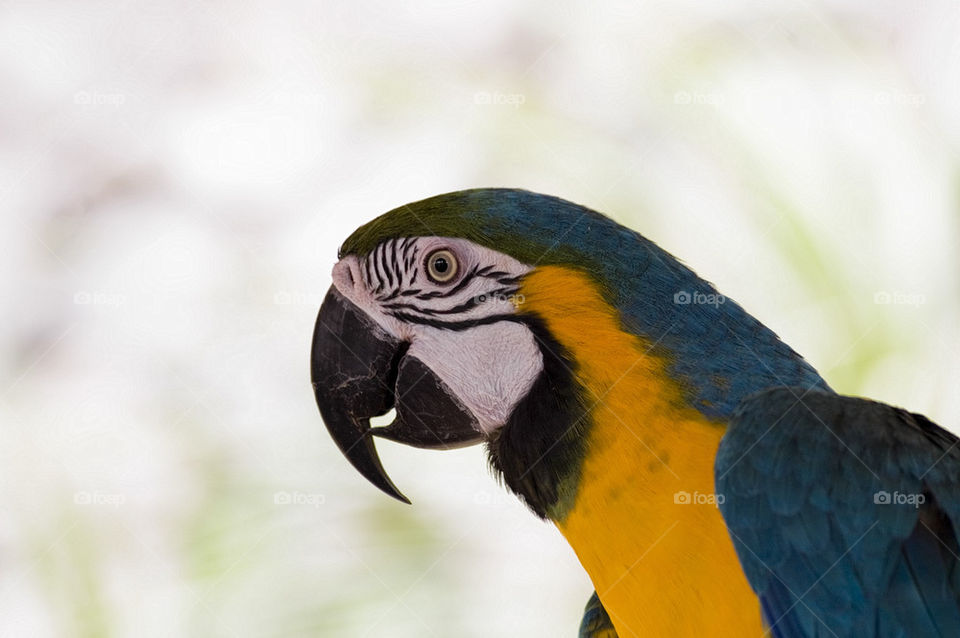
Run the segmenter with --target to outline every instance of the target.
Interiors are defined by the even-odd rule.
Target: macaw
[[[315,397],[329,433],[354,468],[385,493],[409,503],[389,478],[376,453],[374,437],[425,448],[448,449],[483,442],[493,471],[536,515],[557,525],[594,583],[580,629],[580,637],[647,636],[885,637],[960,637],[960,450],[957,438],[919,414],[834,392],[814,368],[767,327],[655,243],[599,213],[559,198],[520,190],[491,188],[448,193],[397,208],[360,227],[342,244],[313,334],[311,373]],[[396,409],[391,424],[372,428],[370,418]]]

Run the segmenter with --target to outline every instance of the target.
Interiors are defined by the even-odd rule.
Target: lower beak
[[[418,447],[448,449],[476,443],[482,439],[476,419],[453,395],[441,380],[421,361],[406,354],[407,344],[386,333],[375,321],[332,286],[321,306],[314,330],[311,358],[311,378],[317,403],[330,435],[351,464],[368,480],[387,494],[404,502],[410,502],[394,485],[381,464],[371,434]],[[398,414],[389,426],[371,428],[370,417],[384,414],[395,406]]]

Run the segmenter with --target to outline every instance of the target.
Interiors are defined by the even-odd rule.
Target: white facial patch
[[[523,301],[519,296],[519,280],[532,269],[509,256],[462,239],[435,237],[387,239],[365,257],[347,256],[334,266],[333,283],[340,293],[364,311],[387,333],[410,344],[407,356],[414,356],[430,368],[474,415],[485,434],[505,424],[517,403],[525,396],[543,368],[542,354],[528,325],[514,320],[517,306]],[[441,272],[448,274],[453,268],[456,274],[445,282]]]
[[[543,367],[542,355],[532,333],[526,325],[508,320],[496,323],[478,326],[454,333],[434,328],[422,330],[410,347],[408,354],[421,360],[449,387],[477,419],[483,432],[488,434],[505,424],[517,403],[527,394]]]

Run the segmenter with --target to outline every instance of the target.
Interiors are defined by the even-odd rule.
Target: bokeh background
[[[956,432],[960,426],[960,217],[960,7],[953,0],[576,2],[515,3],[224,1],[4,2],[0,6],[0,284],[4,307],[0,329],[0,636],[388,636],[573,636],[591,585],[557,531],[528,514],[490,478],[481,448],[440,454],[381,443],[385,465],[415,505],[404,506],[378,493],[347,465],[325,433],[307,381],[311,328],[340,242],[357,225],[394,206],[441,192],[476,186],[513,186],[551,193],[606,212],[665,246],[776,330],[843,392],[864,394],[921,411]]]

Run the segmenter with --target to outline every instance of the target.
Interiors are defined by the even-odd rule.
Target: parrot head
[[[344,243],[316,323],[311,360],[313,388],[322,417],[339,448],[358,471],[387,494],[408,502],[386,474],[376,453],[373,436],[423,448],[452,449],[485,441],[495,448],[508,430],[527,438],[537,436],[555,441],[573,424],[580,401],[572,377],[573,362],[550,335],[539,315],[526,310],[520,282],[540,264],[549,263],[554,224],[562,225],[564,218],[589,212],[566,202],[520,190],[486,189],[443,195],[397,209],[360,228]],[[384,427],[370,427],[370,417],[381,415],[395,408],[394,422]],[[516,223],[519,219],[544,225],[530,230],[541,242],[531,242]],[[523,209],[535,204],[536,210],[548,204],[561,218],[552,218]],[[530,501],[547,504],[556,494],[530,494]],[[492,456],[495,467],[502,457]]]
[[[375,437],[424,448],[449,449],[486,442],[492,467],[534,512],[543,518],[561,516],[574,496],[592,410],[603,401],[603,382],[586,383],[602,367],[610,377],[636,372],[611,351],[626,337],[651,359],[638,364],[654,377],[669,377],[671,390],[709,417],[717,419],[735,406],[740,391],[756,386],[756,379],[744,379],[736,357],[761,356],[768,343],[755,337],[766,329],[733,303],[691,304],[682,296],[716,294],[714,288],[646,238],[596,212],[558,198],[515,189],[477,189],[441,195],[394,209],[356,230],[343,244],[314,331],[310,370],[316,399],[328,431],[349,462],[368,480],[389,495],[409,503],[387,475],[376,453]],[[737,328],[751,344],[749,353],[732,350],[726,323]],[[371,428],[370,419],[396,409],[390,425]],[[750,365],[754,375],[775,375],[782,371]],[[773,336],[768,347],[785,347]],[[717,355],[706,361],[703,348]]]

